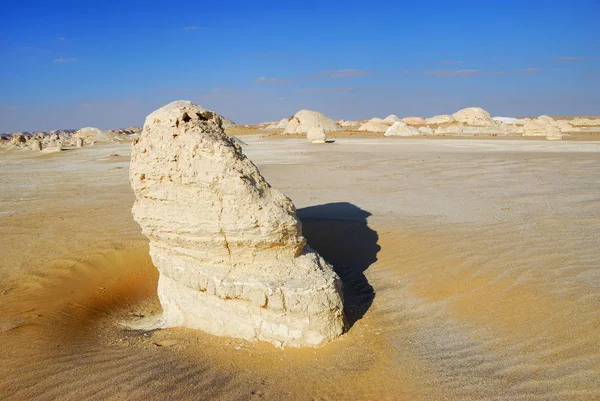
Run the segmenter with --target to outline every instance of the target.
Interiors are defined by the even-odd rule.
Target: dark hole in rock
[[[191,119],[191,117],[186,113],[184,113],[182,117],[182,120],[186,123],[190,121]]]
[[[206,121],[212,118],[212,114],[208,113],[204,114],[198,113],[196,113],[197,116],[199,121]]]

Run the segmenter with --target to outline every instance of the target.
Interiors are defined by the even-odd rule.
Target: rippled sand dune
[[[347,314],[352,328],[339,340],[315,350],[278,349],[268,344],[216,337],[183,328],[145,333],[125,330],[118,322],[157,311],[156,272],[147,253],[147,243],[129,213],[133,200],[127,177],[129,146],[114,145],[33,157],[24,153],[0,153],[0,343],[0,399],[236,399],[485,400],[596,400],[600,393],[600,142],[569,142],[403,139],[399,140],[337,139],[335,143],[317,146],[294,140],[264,140],[247,136],[245,151],[272,185],[284,191],[295,202],[309,243],[335,266],[344,283]]]

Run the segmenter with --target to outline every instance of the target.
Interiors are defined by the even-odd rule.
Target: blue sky
[[[290,4],[280,1],[159,2],[155,1],[16,1],[3,5],[0,22],[0,132],[95,126],[106,128],[142,125],[145,116],[167,102],[186,98],[244,124],[287,118],[300,108],[316,109],[336,119],[362,119],[391,114],[429,116],[475,105],[484,107],[494,115],[600,115],[600,2],[596,0],[554,1],[368,1],[321,2],[309,0]]]

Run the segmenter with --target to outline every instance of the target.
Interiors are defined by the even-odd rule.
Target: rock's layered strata
[[[190,102],[178,100],[148,115],[141,137],[133,141],[130,171],[130,179],[136,198],[133,210],[134,217],[150,240],[150,254],[160,273],[158,292],[163,311],[158,327],[182,326],[204,330],[212,334],[267,341],[280,346],[318,346],[335,338],[343,332],[345,324],[342,308],[341,282],[331,266],[306,244],[294,206],[289,199],[266,182],[256,167],[243,153],[239,145],[222,131],[222,117]]]
[[[328,117],[317,111],[305,110],[300,110],[290,119],[283,133],[286,134],[293,134],[306,133],[311,128],[323,128],[325,132],[336,131],[340,129],[337,123]]]
[[[405,122],[396,122],[386,130],[384,136],[415,136],[422,135],[418,128],[408,126]]]

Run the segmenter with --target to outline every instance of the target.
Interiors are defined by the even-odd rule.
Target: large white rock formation
[[[401,122],[396,122],[390,127],[386,130],[384,136],[415,136],[422,135],[418,128],[408,126],[405,122],[399,121]]]
[[[283,133],[286,134],[295,134],[306,133],[311,128],[323,128],[325,132],[334,131],[341,129],[336,122],[319,112],[308,110],[300,110],[290,119]]]
[[[488,112],[481,108],[477,107],[470,107],[468,108],[462,109],[452,115],[452,118],[457,121],[465,124],[470,126],[474,126],[487,127],[494,126],[498,123],[493,120]]]
[[[187,101],[177,101],[163,107],[147,117],[142,134],[132,144],[130,179],[136,198],[133,210],[134,217],[150,240],[150,255],[159,272],[158,294],[163,311],[157,327],[183,326],[202,330],[217,335],[268,341],[279,346],[318,346],[339,336],[344,331],[345,323],[342,308],[341,281],[329,264],[306,244],[296,212],[291,200],[268,184],[255,166],[243,153],[239,145],[222,130],[222,117]]]

